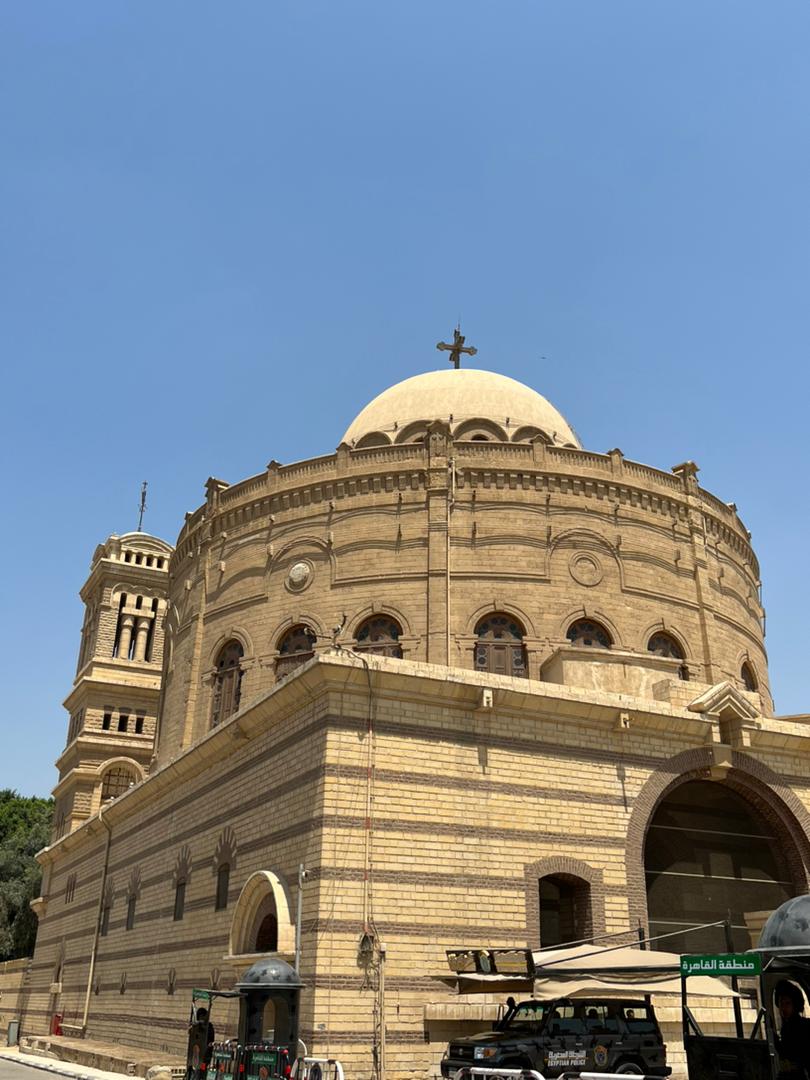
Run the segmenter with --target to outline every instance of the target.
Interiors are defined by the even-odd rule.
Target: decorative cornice
[[[704,528],[743,558],[758,578],[759,567],[749,543],[750,535],[733,508],[694,484],[693,476],[686,485],[680,476],[621,458],[621,469],[617,469],[615,452],[605,455],[573,449],[522,444],[459,442],[449,444],[455,454],[459,485],[538,490],[617,500],[640,510],[657,513],[686,522],[692,509],[700,511]],[[287,509],[304,508],[353,496],[424,487],[429,463],[427,448],[419,443],[356,450],[340,447],[342,452],[276,468],[221,490],[214,506],[208,502],[189,515],[178,540],[176,559],[193,554],[200,541],[198,530],[207,521],[214,535]]]

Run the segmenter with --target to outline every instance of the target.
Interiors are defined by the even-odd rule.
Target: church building
[[[538,947],[619,931],[672,935],[660,946],[675,951],[724,951],[722,929],[686,930],[731,916],[735,947],[749,947],[767,912],[810,887],[810,729],[807,716],[773,716],[758,563],[737,508],[701,488],[693,461],[665,470],[585,449],[568,421],[541,394],[499,373],[451,367],[411,377],[380,394],[352,420],[334,453],[264,470],[235,484],[210,477],[202,506],[186,516],[174,546],[141,532],[110,537],[96,549],[82,596],[86,612],[65,748],[58,761],[55,835],[43,853],[39,929],[22,1029],[44,1033],[59,1013],[67,1033],[182,1054],[192,987],[229,988],[261,954],[299,961],[303,984],[300,1035],[310,1053],[340,1058],[352,1080],[433,1078],[449,1037],[481,1027],[481,1012],[449,982],[446,949]],[[215,1017],[218,1039],[236,1035],[236,1013],[222,1003]]]

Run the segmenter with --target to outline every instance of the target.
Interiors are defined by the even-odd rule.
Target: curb
[[[27,1066],[77,1080],[99,1080],[99,1078],[90,1074],[71,1071],[58,1067],[62,1063],[56,1058],[51,1064],[51,1059],[42,1060],[41,1056],[19,1052],[12,1054],[0,1052],[0,1059]],[[128,1074],[121,1074],[115,1073],[110,1075],[128,1077]]]

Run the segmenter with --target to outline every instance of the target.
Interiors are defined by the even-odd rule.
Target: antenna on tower
[[[138,532],[142,531],[142,526],[144,513],[147,508],[146,499],[146,495],[148,484],[145,480],[142,484],[140,499],[139,518],[137,530]]]

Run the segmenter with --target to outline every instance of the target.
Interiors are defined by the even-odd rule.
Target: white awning
[[[600,994],[629,997],[650,994],[681,994],[680,954],[629,947],[610,948],[591,945],[579,945],[571,947],[538,951],[532,954],[536,977],[460,972],[456,975],[459,994],[485,993],[499,990],[530,993],[537,998],[579,997]],[[689,978],[689,991],[696,995],[729,998],[736,996],[724,980],[709,976],[695,976]]]

